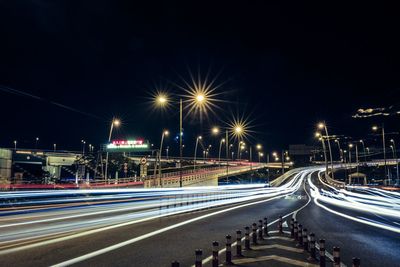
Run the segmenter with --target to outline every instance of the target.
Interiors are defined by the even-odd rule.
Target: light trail
[[[391,194],[387,194],[384,192],[379,192],[382,196],[371,195],[365,194],[371,191],[369,190],[364,190],[364,193],[357,193],[342,189],[338,190],[332,187],[330,187],[332,191],[321,190],[312,183],[311,177],[308,177],[308,182],[310,186],[311,195],[313,198],[315,204],[327,211],[331,213],[357,222],[382,229],[388,230],[393,232],[400,233],[400,228],[396,222],[392,222],[397,225],[391,225],[361,216],[353,216],[349,214],[335,210],[321,203],[324,203],[347,210],[352,210],[378,216],[377,214],[389,217],[389,218],[398,219],[400,218],[400,206],[399,199]],[[320,177],[323,170],[319,170],[318,177],[321,182],[325,184]]]
[[[43,202],[43,198],[54,198],[67,196],[70,205],[80,202],[95,201],[97,195],[102,201],[107,196],[117,200],[121,197],[131,201],[122,203],[109,203],[98,205],[94,204],[89,206],[56,207],[49,210],[32,210],[30,215],[22,214],[10,214],[2,216],[10,220],[0,222],[0,227],[3,233],[0,237],[0,255],[31,248],[46,245],[121,227],[167,216],[223,206],[236,205],[241,203],[263,201],[267,199],[273,199],[291,194],[299,187],[300,176],[296,174],[294,179],[279,187],[273,188],[267,188],[264,184],[211,187],[198,187],[178,189],[155,189],[85,190],[72,192],[67,190],[55,192],[18,192],[14,195],[24,204],[28,203],[43,208],[54,203],[49,199]],[[4,199],[5,195],[12,198],[14,194],[7,193],[0,196]],[[59,199],[55,199],[58,204]]]

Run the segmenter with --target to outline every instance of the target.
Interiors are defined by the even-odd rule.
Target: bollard
[[[232,263],[232,259],[231,242],[231,237],[232,236],[228,235],[226,237],[226,264],[230,264]]]
[[[218,253],[219,249],[219,243],[216,241],[215,240],[212,244],[212,267],[218,267],[219,265],[219,257]]]
[[[310,256],[309,259],[310,260],[312,261],[316,259],[316,255],[315,240],[315,235],[314,233],[310,233],[309,238],[310,238],[309,245]]]
[[[242,235],[240,230],[237,230],[236,233],[237,236],[236,241],[236,256],[239,257],[243,256],[242,253]]]
[[[179,262],[175,261],[171,263],[171,267],[179,267],[180,266]]]
[[[200,249],[196,249],[195,252],[195,267],[202,267],[202,250]]]
[[[291,218],[290,226],[291,234],[291,238],[295,237],[294,236],[294,218]]]
[[[263,226],[263,221],[261,220],[259,220],[258,231],[258,238],[259,240],[263,240],[263,228],[262,230]]]
[[[325,252],[325,241],[324,239],[320,239],[319,242],[319,249],[320,263],[320,267],[325,267],[326,263]]]
[[[282,229],[283,225],[282,216],[279,216],[278,227],[279,233],[282,234],[283,234],[283,227]]]
[[[267,237],[269,236],[268,231],[268,224],[267,217],[265,217],[264,220],[264,236]]]
[[[257,225],[258,224],[254,223],[252,225],[252,241],[253,245],[257,245]]]
[[[360,267],[360,262],[361,262],[359,258],[354,257],[353,259],[352,257],[352,267]]]
[[[303,237],[302,239],[303,233],[303,229],[301,224],[299,224],[298,227],[298,246],[302,246],[303,244]]]
[[[294,223],[294,238],[297,242],[298,238],[298,223],[296,220]]]
[[[308,237],[307,233],[307,229],[305,227],[303,230],[303,247],[304,251],[308,251],[308,241],[307,237]]]
[[[340,267],[340,247],[333,247],[333,262],[334,260],[333,266],[336,267]]]
[[[245,248],[246,250],[250,250],[250,229],[247,225],[245,228]]]

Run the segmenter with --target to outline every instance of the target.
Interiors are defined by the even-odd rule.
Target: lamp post
[[[225,139],[224,138],[220,140],[219,148],[218,161],[220,167],[221,165],[221,154],[222,144],[225,143]]]
[[[343,162],[343,152],[341,148],[339,139],[335,139],[335,143],[337,143],[339,151],[340,161]]]
[[[162,133],[159,152],[158,158],[159,170],[159,186],[162,187],[162,177],[161,179],[162,171],[161,163],[162,153],[162,149],[163,145],[164,137],[169,135],[169,131],[168,130],[164,130]]]
[[[167,146],[166,151],[166,157],[168,161],[169,159],[169,146]]]
[[[39,148],[38,147],[39,137],[36,137],[35,140],[35,149]]]
[[[53,145],[54,152],[56,152],[56,146],[57,146],[55,142]]]
[[[381,127],[382,143],[383,147],[384,161],[385,178],[387,181],[388,177],[387,166],[386,158],[386,154],[385,137],[385,133],[384,124],[382,124]],[[373,126],[372,129],[374,131],[376,131],[380,128],[377,126]],[[389,179],[389,183],[390,185],[390,181]]]
[[[182,176],[182,172],[183,150],[183,139],[182,141],[183,133],[183,101],[181,97],[179,100],[179,156],[179,170],[180,168],[179,174],[180,172],[179,178],[180,176],[179,182],[181,188],[183,185]],[[207,106],[207,100],[206,93],[200,92],[196,93],[192,95],[191,96],[192,100],[191,100],[194,105],[201,110],[206,104]],[[156,95],[155,101],[157,105],[161,106],[165,106],[169,104],[168,101],[169,103],[168,97],[165,95],[161,94],[157,96]]]
[[[198,136],[196,139],[195,147],[194,156],[194,171],[196,168],[196,161],[197,151],[199,140],[203,139],[202,138],[202,136]]]
[[[324,129],[325,131],[326,136],[329,150],[330,156],[331,169],[332,173],[332,177],[334,180],[334,174],[333,163],[332,152],[330,142],[330,136],[329,136],[327,127],[325,122],[321,123],[319,123],[318,126],[319,129]]]
[[[320,140],[322,144],[324,157],[325,163],[325,174],[327,177],[328,173],[328,166],[327,155],[325,143],[322,135],[320,132],[316,132],[315,135],[315,137],[319,138],[319,140]]]
[[[14,150],[18,149],[17,148],[17,141],[15,139],[13,143],[14,143]]]
[[[400,184],[399,171],[399,167],[397,153],[396,145],[394,139],[392,139],[390,140],[393,145],[392,146],[392,150],[394,151],[394,155],[396,164],[396,177],[397,181],[396,183],[398,187]]]
[[[113,118],[113,120],[111,122],[109,134],[108,141],[109,144],[111,141],[112,134],[114,127],[118,127],[120,124],[120,120],[115,118]],[[105,178],[107,182],[108,180],[108,163],[109,153],[107,150],[106,155],[105,172]]]
[[[366,162],[366,149],[364,141],[361,139],[360,142],[361,143],[363,147],[364,157],[364,162]]]
[[[85,140],[81,140],[82,146],[82,155],[86,154],[85,153],[85,147],[86,141]]]

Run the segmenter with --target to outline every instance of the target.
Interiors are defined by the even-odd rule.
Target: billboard
[[[149,151],[150,147],[149,142],[142,139],[134,139],[132,140],[114,140],[110,143],[106,145],[106,151],[109,152],[140,152]]]

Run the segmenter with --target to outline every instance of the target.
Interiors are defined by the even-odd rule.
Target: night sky
[[[162,127],[178,132],[178,106],[171,108],[167,114],[151,109],[150,96],[159,87],[178,94],[182,93],[175,85],[184,85],[182,79],[190,80],[190,72],[216,77],[216,84],[224,83],[219,89],[220,107],[200,124],[192,117],[185,118],[185,142],[189,148],[197,133],[208,137],[210,126],[230,119],[232,114],[248,117],[252,122],[254,132],[249,141],[263,143],[267,150],[286,148],[289,144],[314,142],[315,123],[325,119],[332,133],[364,138],[369,134],[371,124],[383,121],[381,117],[370,119],[354,119],[350,116],[359,108],[399,106],[400,92],[400,46],[398,9],[394,6],[341,5],[291,2],[276,4],[267,4],[262,1],[230,1],[224,2],[186,1],[178,4],[168,1],[141,6],[135,1],[0,1],[0,85],[40,97],[41,99],[0,91],[1,111],[0,146],[12,148],[15,139],[21,147],[33,147],[35,138],[40,136],[40,147],[51,149],[54,142],[59,149],[79,149],[81,138],[97,146],[107,139],[110,120],[117,115],[123,122],[123,126],[115,133],[115,137],[141,136],[158,145]],[[387,131],[399,131],[399,116],[384,119]],[[77,110],[77,112],[55,105],[53,101]],[[178,148],[171,137],[165,145]]]

